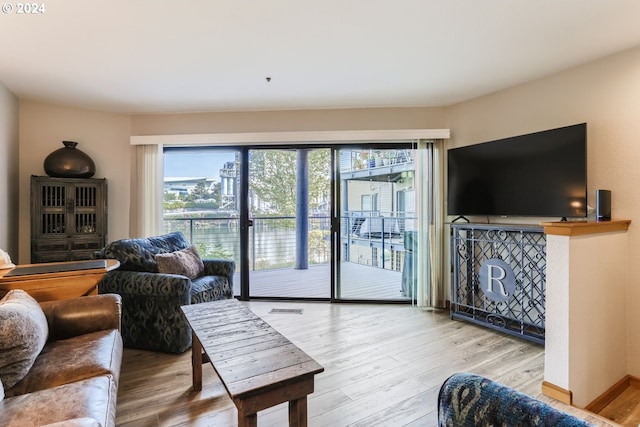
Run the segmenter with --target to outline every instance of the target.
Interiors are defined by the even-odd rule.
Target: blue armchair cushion
[[[160,273],[183,275],[192,279],[199,277],[204,273],[204,265],[196,248],[192,245],[185,249],[169,253],[165,253],[157,254],[155,258]]]
[[[438,400],[438,427],[481,427],[498,426],[521,427],[585,427],[593,425],[586,421],[564,412],[544,402],[484,377],[469,373],[457,373],[448,378],[440,388]]]
[[[188,248],[191,244],[181,232],[173,232],[164,235],[145,238],[122,239],[109,243],[106,247],[99,251],[93,256],[96,258],[111,258],[118,259],[121,263],[120,268],[121,270],[159,273],[156,255],[166,253],[170,253]]]

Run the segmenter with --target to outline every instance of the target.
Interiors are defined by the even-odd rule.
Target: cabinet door
[[[70,234],[82,235],[103,234],[102,226],[103,222],[104,207],[99,206],[103,203],[103,186],[97,183],[78,183],[73,186],[73,199],[68,201],[73,210],[73,216],[71,219],[71,224]]]
[[[34,229],[36,236],[47,236],[52,237],[66,235],[68,223],[67,207],[68,187],[63,183],[53,183],[37,182],[34,193],[34,199],[35,207],[34,212],[35,216],[34,221]]]

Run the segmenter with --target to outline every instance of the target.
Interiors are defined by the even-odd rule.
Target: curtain
[[[136,190],[135,200],[132,204],[135,209],[135,224],[132,228],[133,231],[132,236],[143,237],[148,237],[160,234],[162,230],[163,173],[163,148],[162,144],[154,144],[152,145],[136,145],[136,152],[135,174],[136,184],[135,186]]]
[[[431,144],[432,160],[432,186],[433,190],[432,199],[432,214],[430,225],[429,240],[430,246],[429,251],[431,267],[431,288],[432,306],[440,308],[445,308],[447,294],[446,285],[447,281],[445,277],[446,268],[448,257],[445,256],[446,239],[445,226],[445,163],[446,159],[443,140],[436,140]]]
[[[443,275],[445,258],[444,253],[444,170],[443,163],[444,159],[443,150],[444,145],[442,140],[429,141],[421,139],[418,143],[416,166],[416,181],[420,206],[418,221],[419,238],[418,245],[417,279],[418,287],[415,293],[417,306],[426,308],[439,307],[445,307],[446,287],[446,282]]]

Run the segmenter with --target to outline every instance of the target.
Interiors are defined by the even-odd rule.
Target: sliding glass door
[[[249,149],[249,173],[248,206],[251,225],[249,229],[249,271],[250,297],[329,299],[331,291],[330,256],[330,219],[329,215],[330,197],[330,149],[326,148]]]
[[[394,301],[411,300],[415,294],[417,272],[414,266],[418,256],[417,249],[416,205],[414,149],[371,148],[365,147],[338,150],[339,167],[337,177],[340,193],[338,210],[339,214],[339,259],[337,272],[335,298],[339,300],[373,300]]]
[[[236,263],[236,274],[234,280],[234,294],[240,296],[241,254],[239,218],[240,206],[240,172],[241,154],[240,150],[205,148],[164,148],[163,232],[181,231],[193,245],[195,245],[202,258],[216,258],[233,259]]]
[[[234,292],[239,297],[357,301],[409,302],[416,298],[420,257],[418,250],[421,197],[416,180],[416,150],[409,144],[368,144],[347,147],[339,145],[250,148],[165,148],[163,228],[165,232],[181,230],[197,248],[203,258],[219,257],[236,261]]]

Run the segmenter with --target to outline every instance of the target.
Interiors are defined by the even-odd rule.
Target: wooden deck
[[[312,265],[307,270],[285,269],[278,269],[254,271],[250,272],[250,296],[255,297],[309,298],[318,299],[329,299],[331,295],[330,264]],[[409,300],[401,291],[402,272],[387,270],[379,268],[346,262],[341,264],[341,289],[338,298],[348,300],[354,299],[361,300]],[[240,276],[237,272],[234,278],[234,295],[240,295]]]

